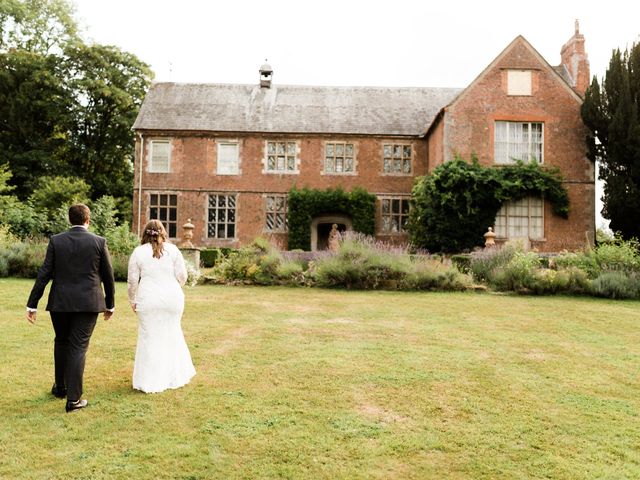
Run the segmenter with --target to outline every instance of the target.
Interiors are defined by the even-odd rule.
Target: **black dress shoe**
[[[66,396],[66,389],[58,389],[57,385],[54,383],[51,390],[51,394],[57,398],[65,398]]]
[[[81,399],[74,402],[70,401],[67,401],[66,406],[66,411],[67,413],[72,411],[81,409],[87,407],[88,403],[88,401],[84,399]]]

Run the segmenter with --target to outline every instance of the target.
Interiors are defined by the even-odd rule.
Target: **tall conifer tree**
[[[602,84],[595,77],[587,91],[582,108],[583,120],[590,131],[587,137],[588,153],[590,159],[599,162],[600,168],[599,178],[605,181],[603,201],[603,216],[611,221],[610,225],[611,229],[622,234],[624,238],[640,238],[640,44],[635,44],[623,53],[618,49],[614,50]]]

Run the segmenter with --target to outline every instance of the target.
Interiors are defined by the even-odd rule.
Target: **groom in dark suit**
[[[109,320],[114,310],[114,277],[109,253],[105,239],[87,231],[90,221],[90,210],[86,205],[79,204],[69,207],[69,220],[72,226],[69,230],[51,237],[44,262],[40,269],[27,303],[27,321],[35,323],[38,303],[49,280],[53,280],[46,308],[50,313],[55,333],[54,347],[55,381],[51,393],[59,398],[67,397],[66,408],[67,412],[87,407],[88,401],[81,398],[83,389],[83,376],[88,345],[100,312],[104,312],[104,320]]]

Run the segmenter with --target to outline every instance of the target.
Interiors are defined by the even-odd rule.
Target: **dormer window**
[[[531,70],[508,70],[507,75],[507,91],[509,96],[532,96],[532,74]]]

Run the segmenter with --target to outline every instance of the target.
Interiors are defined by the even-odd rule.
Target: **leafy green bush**
[[[399,285],[399,289],[404,290],[432,290],[455,291],[465,290],[469,286],[468,277],[455,269],[445,269],[439,268],[435,262],[418,261],[402,280]]]
[[[471,273],[470,269],[471,267],[471,256],[468,254],[457,254],[451,256],[451,261],[454,266],[461,272],[467,274]]]
[[[555,258],[555,263],[558,268],[564,268],[573,267],[581,269],[592,279],[597,278],[601,273],[610,271],[635,272],[640,272],[640,246],[637,240],[630,240],[626,241],[618,237],[610,242],[602,243],[594,248],[582,253],[565,253]]]
[[[283,284],[293,286],[300,286],[306,283],[304,264],[300,261],[292,260],[286,260],[279,264],[276,270],[276,276]]]
[[[110,253],[116,253],[124,255],[128,257],[139,244],[138,237],[130,231],[129,225],[125,223],[125,224],[117,226],[105,232],[105,236]]]
[[[215,265],[217,260],[221,255],[220,249],[216,248],[209,248],[200,250],[200,262],[203,267],[207,268],[211,268]]]
[[[535,281],[535,271],[540,267],[540,261],[536,252],[528,252],[516,251],[506,264],[494,269],[487,280],[490,285],[497,290],[506,291],[525,292],[533,290]]]
[[[126,281],[128,274],[128,268],[129,254],[122,253],[118,252],[111,252],[111,261],[114,274],[115,281]]]
[[[18,241],[6,246],[0,246],[0,276],[8,277],[6,276],[25,278],[35,278],[39,269],[43,262],[46,252],[47,242],[26,242]]]
[[[591,283],[590,293],[595,296],[616,299],[640,299],[640,275],[635,273],[629,274],[619,271],[609,271],[601,274],[595,279]]]
[[[348,234],[341,243],[337,253],[318,262],[316,267],[315,278],[318,285],[324,287],[342,287],[350,289],[374,289],[395,286],[408,272],[410,260],[408,254],[400,255],[395,255],[386,250],[384,244],[377,243],[370,237],[360,234]]]
[[[211,278],[215,281],[220,282],[241,282],[267,285],[276,283],[277,277],[277,269],[282,260],[278,251],[269,244],[268,240],[260,237],[254,240],[251,244],[231,252],[217,261],[211,274]]]
[[[14,196],[0,196],[0,225],[5,225],[9,230],[13,234],[21,239],[39,235],[44,222],[44,218],[32,205],[29,201],[22,201]]]
[[[494,270],[509,263],[517,251],[517,246],[511,243],[507,243],[502,246],[476,251],[470,254],[470,262],[469,269],[472,276],[477,282],[489,282]]]

